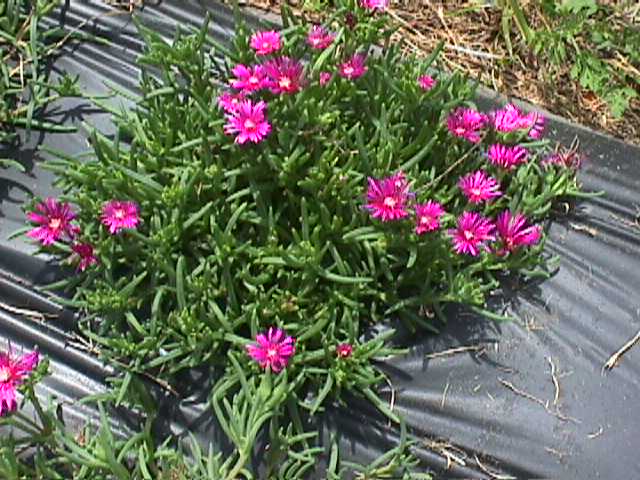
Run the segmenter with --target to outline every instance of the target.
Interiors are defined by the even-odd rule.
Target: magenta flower
[[[79,227],[71,223],[76,217],[69,204],[59,202],[53,198],[48,198],[43,202],[39,203],[36,207],[37,212],[29,212],[26,217],[31,221],[41,225],[27,232],[28,237],[38,240],[45,246],[53,244],[56,241],[64,237],[71,239],[80,231]]]
[[[418,77],[418,84],[423,90],[427,91],[433,88],[437,82],[434,78],[429,75],[422,75]]]
[[[513,252],[522,246],[528,246],[536,244],[540,240],[541,234],[541,230],[540,226],[528,226],[526,217],[519,213],[514,216],[508,209],[498,215],[496,222],[497,230],[502,247],[497,253],[500,255],[504,255],[510,252]]]
[[[237,111],[239,105],[242,100],[244,100],[245,96],[244,92],[242,91],[235,94],[229,92],[225,92],[221,94],[218,98],[218,104],[225,112],[230,113]]]
[[[364,54],[358,53],[353,55],[350,59],[345,62],[340,64],[338,68],[338,72],[340,76],[349,80],[354,80],[362,76],[368,69],[365,63],[366,57]]]
[[[72,250],[74,254],[72,257],[76,257],[79,261],[77,268],[80,271],[84,271],[91,266],[97,264],[98,260],[94,254],[94,249],[92,245],[88,243],[76,243],[72,245]]]
[[[138,203],[131,201],[111,200],[104,204],[102,211],[101,220],[102,224],[108,227],[110,234],[114,235],[118,233],[123,229],[132,229],[136,228],[140,221]]]
[[[450,113],[447,119],[447,127],[451,134],[458,137],[463,138],[473,143],[478,143],[480,140],[480,132],[487,124],[489,118],[485,114],[469,108],[460,107]]]
[[[368,10],[375,11],[383,11],[387,8],[389,4],[389,0],[361,0],[360,5],[364,8]]]
[[[320,72],[319,77],[319,84],[320,86],[324,86],[331,80],[332,74],[328,72]]]
[[[278,373],[287,366],[291,358],[295,353],[295,339],[287,335],[282,329],[274,327],[270,327],[266,334],[262,333],[257,335],[255,344],[247,345],[246,348],[248,355],[260,365],[263,369],[270,368],[274,373]]]
[[[384,222],[392,221],[404,218],[408,216],[407,204],[409,199],[413,194],[408,190],[409,186],[403,171],[392,176],[378,180],[370,177],[368,179],[367,203],[364,208],[369,210],[372,218],[378,218]]]
[[[303,75],[303,67],[302,63],[285,56],[272,60],[263,65],[269,79],[268,82],[272,92],[277,94],[286,93],[290,94],[297,93],[303,86],[305,82]]]
[[[231,69],[236,78],[230,81],[230,83],[233,88],[240,89],[245,94],[260,90],[268,85],[268,81],[266,73],[262,65],[257,65],[253,67],[240,64]]]
[[[523,117],[521,124],[523,129],[529,129],[529,137],[536,140],[542,138],[546,124],[546,120],[544,116],[536,112],[531,112]]]
[[[513,104],[508,104],[502,109],[497,110],[490,115],[490,119],[493,127],[497,132],[508,133],[522,128],[523,116],[519,109]]]
[[[226,116],[228,122],[224,127],[225,134],[237,134],[234,143],[243,144],[249,141],[255,143],[261,142],[271,131],[271,126],[268,122],[265,115],[266,104],[264,101],[260,101],[255,104],[250,100],[243,100],[236,111]]]
[[[314,25],[310,30],[307,36],[306,41],[311,48],[319,50],[323,50],[327,48],[335,39],[335,35],[329,32],[323,27],[318,25]]]
[[[457,221],[457,228],[448,230],[453,242],[455,252],[458,254],[467,254],[473,256],[477,256],[481,248],[487,251],[489,250],[485,243],[496,239],[493,233],[495,226],[492,222],[479,214],[475,212],[463,212]]]
[[[415,207],[416,223],[415,232],[419,235],[436,230],[440,227],[440,218],[446,212],[440,203],[430,200],[428,202],[421,204],[416,204]]]
[[[266,55],[278,51],[281,47],[281,40],[279,32],[273,31],[263,31],[254,33],[250,39],[250,47],[255,50],[257,55]]]
[[[23,355],[18,358],[12,357],[12,352],[6,353],[0,353],[0,417],[9,412],[13,411],[17,408],[16,391],[18,386],[22,383],[26,376],[32,372],[39,362],[39,354],[37,350],[30,353]]]
[[[496,166],[507,170],[511,170],[515,167],[526,162],[528,154],[528,151],[523,146],[509,146],[501,144],[494,144],[488,147],[487,155],[491,163]]]
[[[459,187],[470,202],[476,204],[498,197],[502,194],[499,190],[499,184],[494,178],[488,175],[483,170],[479,170],[460,178],[458,185]]]
[[[352,355],[353,351],[353,347],[351,344],[347,343],[342,343],[336,346],[336,354],[338,358],[348,358]]]

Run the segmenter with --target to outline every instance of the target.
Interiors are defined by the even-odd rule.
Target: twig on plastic
[[[571,421],[575,423],[581,423],[578,419],[565,415],[556,408],[556,410],[549,409],[549,402],[536,397],[529,393],[519,389],[511,383],[498,377],[499,382],[514,393],[527,399],[535,402],[539,404],[550,414],[554,416],[563,421]]]
[[[637,343],[640,341],[640,330],[638,333],[630,340],[622,346],[619,350],[612,354],[603,367],[603,373],[605,369],[606,370],[610,370],[617,366],[621,359],[623,355]]]
[[[602,426],[601,425],[597,431],[586,436],[590,439],[594,439],[600,436],[603,432],[604,431]]]
[[[428,448],[444,457],[446,459],[447,463],[446,469],[448,470],[451,466],[452,462],[460,466],[465,467],[466,463],[462,457],[460,456],[464,455],[464,452],[458,449],[449,443],[445,441],[439,441],[431,440],[425,442],[425,446]]]
[[[553,405],[557,405],[558,399],[559,399],[560,389],[559,383],[558,379],[556,375],[556,369],[555,365],[552,360],[551,357],[547,357],[547,359],[551,367],[551,375],[555,390],[554,400],[553,401]]]
[[[599,232],[594,228],[584,225],[571,222],[570,221],[569,225],[571,228],[577,231],[583,231],[589,234],[590,236],[595,237],[597,236]]]
[[[450,386],[450,384],[447,380],[447,383],[444,389],[441,402],[441,409],[443,409],[445,405],[446,397],[448,390]]]
[[[485,352],[485,346],[481,345],[471,345],[467,346],[456,347],[442,351],[428,354],[425,358],[432,359],[439,358],[466,352]]]
[[[490,470],[484,465],[480,461],[477,455],[478,454],[474,454],[475,461],[480,469],[490,477],[497,480],[516,480],[516,477],[496,473]]]
[[[18,315],[40,322],[45,322],[47,318],[57,318],[57,315],[53,314],[48,314],[33,310],[20,308],[12,306],[3,302],[0,302],[0,308],[14,314]]]
[[[567,455],[567,453],[559,451],[559,450],[549,447],[545,447],[545,450],[550,453],[556,456],[561,460]]]

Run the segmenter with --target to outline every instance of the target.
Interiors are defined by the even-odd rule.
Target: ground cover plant
[[[188,471],[199,463],[190,463],[168,445],[155,446],[149,433],[155,410],[141,389],[142,374],[175,390],[188,370],[202,369],[217,380],[210,393],[211,409],[233,448],[226,456],[211,454],[204,469],[214,478],[306,478],[322,454],[328,457],[326,478],[343,478],[345,468],[361,472],[364,479],[393,473],[398,478],[422,478],[408,471],[414,464],[404,442],[368,470],[341,462],[336,439],[325,449],[313,422],[329,403],[345,403],[351,394],[368,399],[393,422],[403,423],[387,402],[375,393],[385,378],[375,361],[400,351],[388,343],[394,331],[375,328],[396,321],[422,334],[436,331],[445,305],[462,303],[485,313],[486,301],[506,277],[547,275],[543,231],[555,199],[581,195],[575,177],[580,155],[544,141],[545,118],[509,104],[483,113],[472,104],[473,87],[460,75],[437,75],[432,68],[438,51],[423,61],[403,56],[401,47],[392,44],[384,2],[343,2],[322,26],[299,22],[285,8],[283,30],[248,31],[240,26],[232,47],[212,44],[205,24],[199,32],[182,32],[170,43],[143,26],[138,27],[148,46],[138,61],[143,68],[140,97],[134,110],[110,108],[117,130],[113,137],[92,131],[92,151],[77,158],[61,157],[47,165],[59,175],[60,198],[36,199],[26,215],[31,225],[27,236],[79,272],[51,289],[68,288],[72,300],[63,301],[85,313],[79,328],[105,359],[123,369],[104,401],[136,408],[144,418],[142,432],[120,445],[112,440],[104,417],[95,443],[67,436],[60,422],[38,411],[43,432],[31,431],[38,445],[51,445],[41,464],[77,478],[109,471],[118,478],[150,478],[140,466],[171,458]],[[31,368],[5,367],[7,391],[14,392]],[[266,470],[254,471],[250,460],[257,450]],[[59,470],[54,456],[71,459],[71,470]],[[9,419],[17,404],[8,402]]]
[[[427,56],[440,41],[445,43],[442,65],[446,69],[463,72],[495,90],[539,105],[563,117],[608,133],[630,143],[640,143],[640,15],[637,1],[629,0],[599,2],[592,0],[536,1],[500,0],[493,2],[477,0],[423,2],[390,1],[390,15],[400,28],[397,38],[411,51]],[[331,0],[301,0],[287,3],[293,4],[300,15],[320,19],[329,9]],[[280,1],[252,0],[249,5],[263,9],[278,9]]]

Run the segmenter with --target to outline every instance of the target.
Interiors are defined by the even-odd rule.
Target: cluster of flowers
[[[250,96],[266,89],[275,95],[288,94],[296,94],[308,85],[302,61],[285,56],[276,56],[264,62],[253,65],[238,64],[231,70],[235,77],[229,81],[233,91],[226,91],[219,96],[218,103],[226,115],[227,122],[224,126],[224,132],[229,135],[235,135],[235,143],[242,144],[249,142],[258,143],[264,140],[272,130],[272,125],[266,117],[267,103],[263,100],[253,101]],[[261,31],[253,34],[250,40],[250,46],[258,57],[273,55],[280,51],[283,43],[280,33],[276,31]],[[367,72],[366,55],[362,53],[355,53],[337,66],[337,72],[339,76],[350,81],[358,79]],[[335,35],[322,26],[316,24],[310,28],[305,41],[309,47],[316,50],[323,50],[330,46],[335,39]],[[418,85],[424,90],[429,90],[437,83],[430,75],[423,75],[418,78]],[[371,10],[386,9],[386,3],[379,1],[367,1],[362,3],[363,7]],[[334,75],[330,72],[324,71],[319,74],[319,86],[326,86]]]
[[[542,232],[539,226],[531,225],[523,214],[505,210],[496,217],[495,222],[474,211],[465,211],[458,216],[455,228],[447,230],[456,253],[477,256],[482,251],[491,251],[487,243],[498,240],[499,246],[494,252],[501,256],[514,252],[521,247],[534,245],[539,242]],[[412,213],[415,219],[415,234],[420,235],[440,229],[441,219],[446,212],[442,204],[432,200],[422,203],[414,202],[415,194],[409,191],[409,183],[402,171],[389,177],[379,179],[369,178],[365,209],[369,211],[371,217],[388,223],[410,217]],[[544,117],[535,112],[524,114],[514,105],[509,105],[488,115],[469,108],[458,108],[447,117],[447,127],[451,134],[474,143],[480,142],[485,129],[490,128],[497,132],[508,133],[520,130],[528,132],[530,138],[541,139],[545,122]],[[499,182],[483,170],[477,170],[461,177],[457,185],[470,204],[476,205],[491,201],[502,195]],[[496,143],[487,147],[486,156],[492,165],[509,172],[528,161],[528,151],[524,146]],[[569,164],[562,159],[567,156],[557,153],[547,158],[546,163]]]
[[[37,350],[19,357],[15,357],[10,349],[9,353],[4,353],[0,352],[0,417],[12,411],[16,410],[17,406],[17,389],[24,380],[33,370],[39,364],[39,354]]]
[[[94,247],[90,243],[77,241],[80,231],[79,227],[73,224],[76,214],[68,203],[61,202],[53,198],[48,198],[43,202],[39,203],[36,207],[36,211],[27,213],[28,219],[38,225],[27,233],[28,237],[40,241],[42,245],[48,246],[58,241],[69,241],[73,252],[72,260],[78,261],[78,270],[84,271],[91,266],[97,264],[98,260],[94,253]],[[116,235],[123,229],[131,229],[136,228],[140,221],[139,210],[137,203],[130,201],[112,200],[103,205],[101,216],[101,223],[108,228],[110,234]]]

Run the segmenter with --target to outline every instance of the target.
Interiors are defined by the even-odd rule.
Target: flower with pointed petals
[[[454,251],[458,254],[467,254],[473,256],[477,256],[482,248],[488,252],[488,248],[486,242],[495,240],[495,236],[493,233],[495,226],[492,222],[479,214],[475,212],[463,212],[457,220],[457,228],[449,230],[454,246]]]
[[[245,95],[242,91],[238,93],[225,92],[221,94],[218,98],[218,105],[227,113],[231,113],[237,111],[239,104],[243,99],[244,101]]]
[[[415,205],[415,209],[416,223],[415,232],[419,235],[436,230],[440,227],[440,217],[445,214],[445,211],[441,204],[434,201],[430,200],[425,203]]]
[[[559,166],[564,168],[576,170],[580,168],[585,159],[585,154],[579,153],[577,145],[569,149],[565,148],[557,148],[556,151],[547,156],[541,163],[544,168],[548,167],[552,165]]]
[[[102,211],[101,220],[102,224],[109,228],[110,234],[114,235],[118,233],[123,229],[135,229],[138,225],[140,221],[138,203],[131,201],[111,200],[104,204]]]
[[[529,129],[529,137],[536,140],[542,138],[544,131],[546,123],[546,119],[543,115],[536,112],[531,112],[523,117],[522,116],[521,124],[521,128],[525,129]]]
[[[264,88],[268,85],[268,81],[266,73],[262,65],[250,66],[248,67],[242,64],[238,64],[232,70],[232,72],[236,78],[232,79],[230,83],[232,87],[240,90],[245,94],[260,90]]]
[[[407,204],[410,198],[413,194],[409,191],[409,186],[403,171],[396,174],[382,179],[368,178],[367,204],[363,207],[370,212],[372,218],[378,218],[384,222],[399,220],[408,216]]]
[[[460,178],[458,185],[459,187],[470,202],[476,204],[498,197],[502,194],[499,189],[500,186],[494,178],[488,175],[483,170],[479,170]]]
[[[303,66],[300,61],[285,56],[271,60],[264,65],[264,69],[267,74],[270,88],[273,93],[278,94],[285,93],[290,94],[297,93],[304,86],[305,82],[303,75]]]
[[[349,80],[354,80],[362,76],[368,69],[365,63],[366,57],[364,54],[358,53],[353,55],[350,59],[345,62],[341,63],[338,68],[338,72],[340,76]]]
[[[418,77],[418,84],[422,90],[427,91],[433,88],[437,82],[436,81],[432,76],[428,75],[422,75]]]
[[[39,203],[36,207],[36,211],[27,213],[27,219],[40,225],[27,233],[28,237],[38,240],[44,245],[50,245],[63,238],[73,239],[80,229],[71,223],[76,217],[69,204],[59,202],[53,198],[48,198],[43,202]]]
[[[271,126],[266,118],[265,111],[267,105],[264,101],[260,101],[255,104],[249,99],[242,101],[236,111],[226,116],[228,122],[224,127],[225,134],[237,134],[234,143],[243,144],[249,141],[255,143],[261,142],[271,131]]]
[[[353,351],[353,347],[351,344],[347,343],[342,343],[336,346],[336,354],[338,358],[348,358],[352,355]]]
[[[280,34],[277,32],[272,30],[270,31],[261,31],[253,34],[250,39],[250,45],[252,49],[254,49],[257,55],[267,55],[277,51],[281,48],[281,41]]]
[[[319,25],[315,25],[311,27],[311,28],[307,36],[306,41],[311,48],[319,50],[323,50],[327,48],[335,39],[335,35],[326,30],[325,28]]]
[[[495,111],[490,114],[491,123],[494,129],[495,130],[502,133],[508,133],[522,128],[522,114],[518,108],[512,104],[508,104],[503,108]]]
[[[375,11],[383,11],[387,8],[389,4],[389,0],[361,0],[360,5],[364,8],[368,10]]]
[[[458,137],[463,138],[473,143],[478,143],[480,140],[480,132],[487,124],[489,118],[485,114],[469,108],[459,107],[448,115],[447,122],[447,127],[450,133]]]
[[[320,86],[324,86],[331,80],[332,74],[328,72],[320,72],[319,77],[319,84]]]
[[[526,217],[520,213],[513,215],[508,209],[499,214],[496,220],[496,226],[498,234],[498,238],[502,246],[497,253],[502,255],[513,252],[522,246],[528,246],[536,244],[540,240],[541,234],[541,227],[536,225],[529,227]]]
[[[27,354],[25,354],[17,358],[14,357],[11,351],[8,353],[0,353],[0,416],[3,416],[9,412],[14,411],[17,407],[17,402],[16,398],[17,388],[39,363],[39,354],[37,350]]]
[[[528,151],[523,146],[509,146],[501,144],[494,144],[488,147],[487,155],[491,163],[496,166],[506,170],[511,170],[515,167],[526,162],[527,161]]]
[[[261,333],[256,336],[256,342],[246,346],[247,354],[254,360],[264,369],[269,368],[275,373],[278,373],[287,367],[288,363],[295,353],[295,340],[292,336],[287,336],[284,330],[276,327],[270,327],[266,333]]]
[[[72,257],[76,257],[79,261],[77,268],[78,271],[84,271],[91,266],[97,264],[98,260],[94,253],[94,249],[92,245],[88,243],[75,243],[71,246],[73,253]]]

